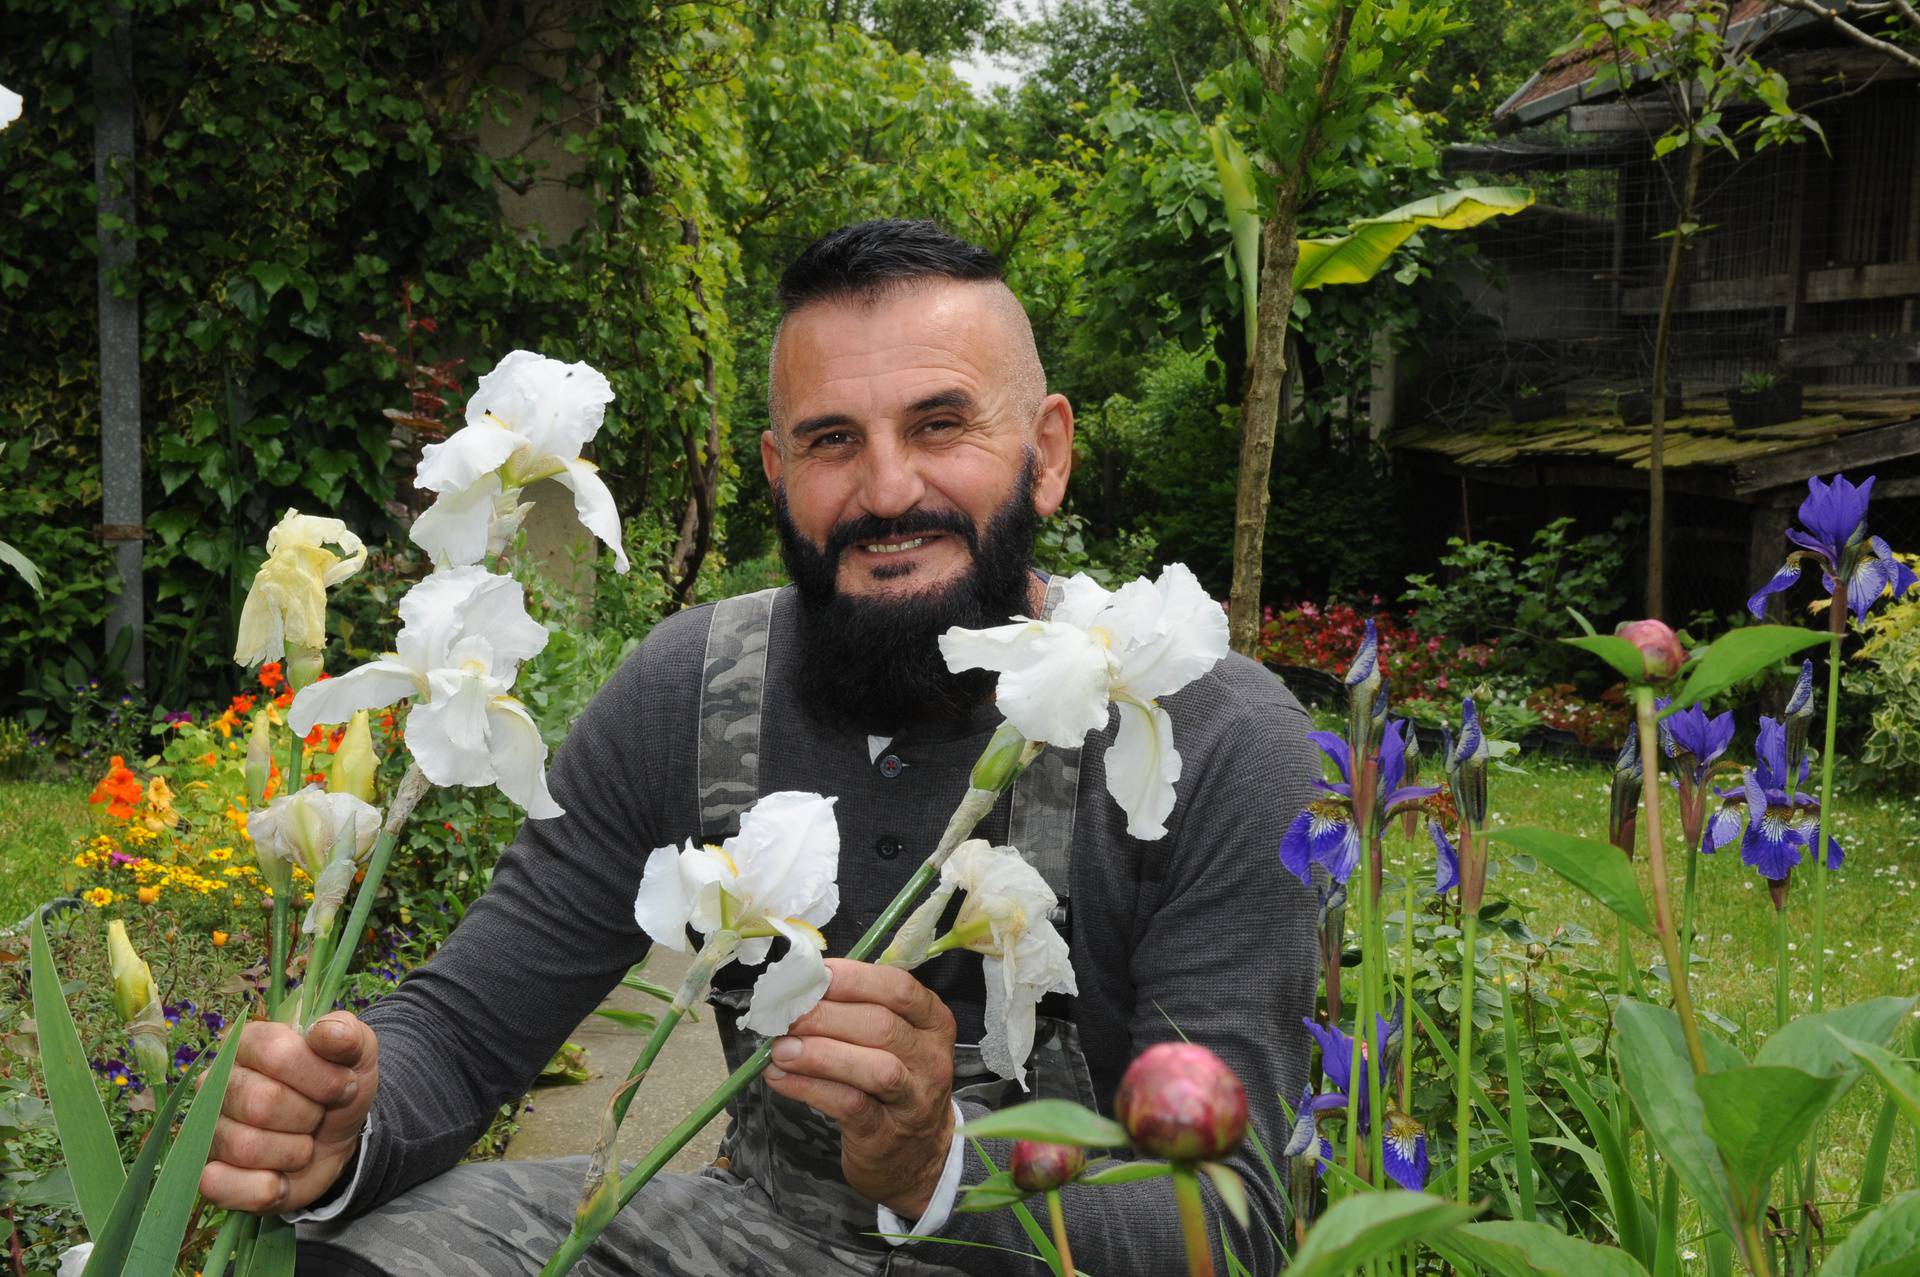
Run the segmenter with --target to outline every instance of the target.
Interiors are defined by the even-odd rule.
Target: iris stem
[[[225,1277],[226,1270],[244,1228],[252,1221],[257,1228],[257,1217],[238,1211],[230,1211],[216,1236],[201,1270],[209,1277]]]
[[[413,811],[430,786],[417,764],[413,763],[403,775],[390,801],[383,827],[371,851],[364,877],[335,950],[307,1011],[309,1022],[325,1014],[342,991],[351,960],[357,948],[402,830]]]
[[[1456,1091],[1457,1201],[1463,1205],[1470,1200],[1470,1091],[1472,1070],[1473,997],[1477,934],[1477,911],[1463,911],[1462,924],[1460,1019],[1460,1038],[1455,1075]],[[1465,831],[1463,840],[1475,837],[1473,831]]]
[[[1846,612],[1845,586],[1835,591],[1832,607],[1833,615],[1828,657],[1828,687],[1823,751],[1821,759],[1821,784],[1819,814],[1820,836],[1814,858],[1814,921],[1811,1000],[1812,1013],[1819,1014],[1823,1008],[1824,946],[1827,863],[1834,819],[1832,798],[1837,726],[1837,711],[1841,680],[1840,664]]]
[[[1632,690],[1638,727],[1642,767],[1643,804],[1648,823],[1648,841],[1651,881],[1654,898],[1656,927],[1667,963],[1675,1010],[1680,1019],[1693,1071],[1698,1075],[1709,1071],[1690,994],[1688,975],[1676,937],[1667,875],[1666,852],[1660,805],[1659,755],[1654,689],[1645,685],[1635,685]]]
[[[1409,846],[1403,884],[1403,938],[1405,946],[1403,973],[1403,995],[1406,1014],[1410,1016],[1412,1006],[1415,939],[1413,928],[1413,909],[1414,897],[1413,882],[1414,856],[1413,847]],[[1412,1052],[1413,1034],[1403,1029],[1403,1039],[1401,1061],[1400,1107],[1403,1112],[1410,1112],[1412,1105],[1411,1096]]]
[[[1776,1019],[1776,1029],[1784,1027],[1790,1018],[1788,985],[1789,977],[1788,923],[1785,908],[1776,908],[1776,955],[1775,1007]]]
[[[997,802],[1002,790],[968,787],[935,848],[845,956],[851,960],[866,960],[887,939],[936,879],[944,863]],[[771,1059],[771,1039],[735,1069],[724,1082],[660,1140],[620,1182],[617,1208],[624,1208],[685,1144],[763,1073]],[[540,1272],[539,1277],[556,1277],[569,1271],[602,1231],[603,1224],[581,1232],[571,1232]],[[1044,745],[1029,741],[1003,780],[1009,788],[1022,770],[1036,757]]]
[[[1056,1271],[1060,1277],[1074,1277],[1076,1270],[1072,1260],[1062,1204],[1060,1190],[1056,1188],[1047,1191],[1046,1198],[1054,1245],[1057,1253]]]
[[[267,1002],[268,1019],[272,1019],[277,1013],[286,993],[287,935],[289,912],[289,897],[292,890],[290,873],[286,887],[274,891],[270,919],[270,978]]]
[[[1697,867],[1698,863],[1698,846],[1696,842],[1688,846],[1684,882],[1681,932],[1679,939],[1681,956],[1683,964],[1690,964],[1694,930]]]
[[[1190,1165],[1176,1162],[1173,1166],[1172,1177],[1185,1244],[1189,1272],[1192,1277],[1213,1277],[1215,1271],[1209,1241],[1203,1203],[1197,1171]]]

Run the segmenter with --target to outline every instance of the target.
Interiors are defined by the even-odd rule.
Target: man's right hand
[[[246,1023],[207,1162],[200,1180],[200,1194],[216,1206],[256,1213],[283,1213],[300,1209],[326,1194],[358,1151],[360,1136],[378,1084],[378,1043],[373,1031],[348,1012],[334,1012],[318,1020],[304,1037],[292,1026],[261,1021]]]

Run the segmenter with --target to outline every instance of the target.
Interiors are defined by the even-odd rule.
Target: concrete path
[[[509,1160],[535,1160],[589,1153],[604,1112],[646,1040],[646,1034],[629,1030],[601,1016],[591,1015],[569,1039],[587,1048],[591,1079],[584,1084],[537,1087],[504,1156]],[[637,1160],[726,1077],[727,1073],[710,1007],[701,1006],[699,1022],[681,1021],[640,1088],[619,1136],[621,1164]],[[668,1170],[693,1172],[711,1163],[728,1120],[721,1114],[670,1161]],[[677,988],[689,958],[656,947],[647,966],[647,977],[669,988]],[[665,1005],[648,995],[621,986],[602,1005],[612,1009],[658,1012]]]

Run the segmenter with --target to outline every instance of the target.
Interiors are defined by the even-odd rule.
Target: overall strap
[[[712,609],[702,671],[696,769],[699,818],[702,838],[716,842],[736,831],[739,816],[759,798],[760,741],[768,643],[777,587],[719,601]]]
[[[1047,747],[1015,782],[1010,801],[1008,841],[1035,867],[1059,901],[1052,920],[1058,925],[1064,922],[1069,900],[1071,851],[1078,789],[1080,751]],[[1041,618],[1049,617],[1064,594],[1065,579],[1056,573],[1049,581]]]

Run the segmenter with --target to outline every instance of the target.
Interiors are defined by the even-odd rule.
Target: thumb
[[[372,1031],[354,1016],[346,1012],[332,1012],[316,1021],[307,1033],[307,1044],[316,1054],[328,1061],[361,1072],[372,1064],[377,1048],[377,1041]]]

